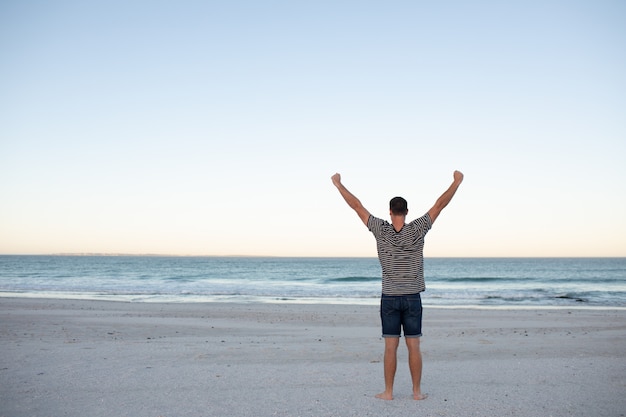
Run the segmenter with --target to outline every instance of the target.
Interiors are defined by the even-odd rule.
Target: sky
[[[376,256],[375,239],[341,197],[329,179],[336,172],[372,214],[388,220],[388,200],[399,194],[409,201],[409,220],[424,214],[451,183],[454,169],[464,172],[465,181],[426,237],[426,257],[626,256],[626,3],[620,0],[440,1],[142,1],[4,1],[0,2],[0,254],[46,254],[69,253],[288,256]]]

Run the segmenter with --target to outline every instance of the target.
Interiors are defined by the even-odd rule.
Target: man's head
[[[404,198],[400,197],[395,197],[390,200],[390,210],[391,214],[396,215],[406,215],[408,212],[408,206],[407,202]]]

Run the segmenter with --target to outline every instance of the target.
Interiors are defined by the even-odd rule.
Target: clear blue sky
[[[466,180],[427,236],[426,256],[626,256],[626,2],[622,1],[351,1],[6,1],[0,4],[0,253],[52,253],[77,252],[203,255],[375,256],[374,239],[331,184],[330,175],[341,172],[344,183],[374,215],[388,219],[388,199],[400,194],[409,200],[410,218],[423,214],[449,185],[455,168],[464,172]]]

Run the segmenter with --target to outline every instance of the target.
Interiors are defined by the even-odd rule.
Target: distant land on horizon
[[[192,255],[141,253],[87,253],[61,253],[39,254],[0,254],[0,256],[56,256],[61,257],[65,256],[86,257],[168,257],[191,258],[295,258],[313,258],[377,258],[377,255],[365,256],[299,256],[277,255],[247,255],[243,254],[223,255]],[[622,256],[425,256],[426,259],[509,259],[584,259],[607,258],[622,259],[626,257]]]

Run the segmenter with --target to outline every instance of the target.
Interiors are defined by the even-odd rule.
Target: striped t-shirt
[[[433,224],[427,212],[425,215],[404,225],[400,231],[396,232],[390,223],[371,215],[368,220],[368,228],[376,238],[378,255],[382,270],[382,292],[386,295],[405,295],[423,292],[425,288],[423,265],[423,257],[424,237]]]

